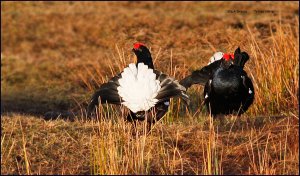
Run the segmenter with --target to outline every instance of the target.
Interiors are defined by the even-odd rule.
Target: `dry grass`
[[[233,174],[299,174],[299,108],[299,29],[298,2],[124,2],[1,2],[1,170],[1,174]],[[191,112],[187,113],[178,100],[172,100],[169,113],[146,135],[144,122],[135,126],[122,120],[127,110],[116,106],[100,106],[97,119],[85,120],[84,111],[88,99],[97,86],[119,72],[129,63],[133,61],[132,44],[137,41],[141,41],[151,48],[156,68],[177,78],[181,79],[191,71],[207,64],[208,58],[217,50],[232,52],[238,46],[249,53],[250,59],[246,66],[246,71],[253,81],[256,93],[254,103],[246,114],[239,118],[229,116],[225,119],[212,121],[204,108],[200,107],[203,87],[195,85],[189,92],[193,103]],[[48,111],[72,111],[78,114],[72,122],[61,117],[53,120],[45,120],[42,115]],[[247,13],[227,13],[228,9],[247,10]],[[273,10],[277,13],[256,13],[255,10]],[[268,117],[283,114],[283,118]]]
[[[98,174],[126,174],[130,173],[141,174],[261,174],[297,174],[299,143],[294,141],[299,137],[297,119],[296,114],[279,121],[272,119],[266,119],[262,122],[250,121],[246,118],[233,120],[223,125],[212,123],[207,119],[205,123],[189,122],[179,122],[168,125],[159,122],[147,136],[143,122],[134,129],[131,124],[115,116],[113,120],[104,119],[85,122],[79,120],[71,123],[60,119],[51,121],[47,121],[33,117],[15,115],[12,117],[2,116],[2,136],[1,145],[2,173],[19,174],[31,173],[36,174],[85,174],[89,173]]]

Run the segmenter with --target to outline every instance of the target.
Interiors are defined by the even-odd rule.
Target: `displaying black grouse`
[[[161,72],[154,69],[151,54],[147,47],[141,43],[135,43],[133,50],[137,58],[137,64],[132,63],[122,72],[111,79],[106,83],[102,84],[98,90],[94,93],[88,106],[88,114],[92,113],[99,102],[104,103],[108,103],[120,105],[122,104],[131,110],[126,119],[130,121],[137,120],[145,120],[147,115],[147,121],[153,123],[163,117],[169,109],[170,98],[178,96],[183,99],[185,103],[189,104],[189,98],[184,87],[178,83],[178,81]]]
[[[188,88],[194,84],[205,85],[204,92],[204,102],[206,106],[209,111],[214,116],[220,114],[235,114],[240,115],[245,112],[253,102],[254,98],[254,88],[251,80],[243,69],[245,64],[249,60],[249,55],[245,52],[241,52],[239,47],[237,48],[234,54],[222,54],[220,59],[216,58],[213,56],[211,60],[213,62],[199,70],[194,71],[191,75],[188,76],[179,82],[185,87]],[[218,52],[216,54],[220,55],[220,52]]]

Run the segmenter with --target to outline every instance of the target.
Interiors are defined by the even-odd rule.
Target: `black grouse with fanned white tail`
[[[147,47],[141,43],[135,43],[133,50],[137,58],[137,64],[133,63],[126,67],[123,72],[115,76],[106,83],[102,84],[98,90],[93,95],[88,107],[88,114],[92,113],[99,103],[108,103],[126,106],[130,111],[129,115],[127,116],[127,120],[131,121],[136,120],[145,120],[147,115],[147,121],[153,123],[163,117],[168,110],[170,102],[170,98],[178,96],[183,99],[186,104],[189,104],[189,98],[184,87],[178,83],[178,81],[159,71],[154,69],[151,54]]]
[[[215,55],[211,58],[211,62],[206,66],[199,70],[192,72],[193,73],[180,81],[180,84],[187,88],[195,84],[205,85],[204,92],[204,102],[206,106],[209,111],[214,116],[220,114],[235,114],[240,115],[247,111],[247,110],[254,100],[254,88],[251,80],[243,69],[245,64],[249,60],[249,55],[245,52],[241,52],[239,47],[237,48],[234,54],[215,53]]]

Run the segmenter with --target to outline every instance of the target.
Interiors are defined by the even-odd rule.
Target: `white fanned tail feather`
[[[155,97],[157,96],[161,88],[159,80],[156,80],[156,75],[153,71],[153,69],[148,68],[148,66],[140,62],[137,67],[135,63],[131,63],[127,68],[125,68],[119,81],[120,86],[117,89],[119,94],[123,100],[122,104],[129,108],[133,112],[135,113],[139,111],[146,111],[155,106],[158,101]]]

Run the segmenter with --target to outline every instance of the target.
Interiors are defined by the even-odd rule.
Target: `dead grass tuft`
[[[299,90],[299,2],[197,2],[13,2],[1,2],[1,174],[275,174],[299,174],[299,112],[298,108]],[[195,86],[189,90],[192,101],[191,112],[187,112],[178,99],[171,100],[170,112],[146,135],[145,123],[139,123],[136,127],[124,121],[126,110],[121,107],[106,105],[100,106],[97,119],[88,120],[84,115],[84,109],[87,101],[94,90],[134,60],[134,56],[131,51],[132,43],[140,41],[150,47],[156,68],[180,80],[192,71],[206,65],[209,57],[216,51],[233,52],[237,46],[249,53],[250,59],[246,66],[246,71],[253,81],[256,93],[254,103],[246,114],[239,118],[230,116],[212,121],[204,107],[201,108],[203,87]],[[54,120],[43,120],[43,114],[48,111],[68,111],[75,112],[75,119],[68,121],[62,116]],[[226,10],[236,9],[247,10],[247,14],[239,13],[230,13]],[[256,13],[255,10],[274,10],[276,13]]]

